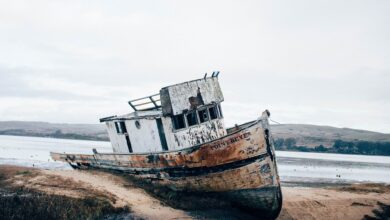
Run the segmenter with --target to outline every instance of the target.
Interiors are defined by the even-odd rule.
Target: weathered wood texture
[[[220,113],[220,104],[214,111],[218,116],[211,117],[208,108],[214,106],[223,101],[223,95],[217,77],[212,77],[203,79],[195,80],[166,87],[161,89],[160,93],[162,109],[156,108],[152,110],[144,111],[136,111],[132,113],[120,116],[109,117],[104,119],[112,146],[115,153],[131,153],[130,149],[134,152],[153,152],[162,151],[163,149],[176,150],[201,144],[221,137],[226,135],[226,131],[223,118]],[[200,110],[206,110],[207,118],[204,122],[200,120],[198,112],[195,112],[197,122],[190,125],[185,118],[184,127],[174,128],[172,123],[173,115],[182,114],[195,109]],[[126,133],[117,132],[115,123],[125,123]],[[157,119],[161,124],[157,127]],[[143,99],[135,99],[139,101]],[[134,125],[138,122],[138,126]]]
[[[173,128],[171,117],[161,117],[164,131],[169,150],[177,150],[208,142],[226,135],[226,131],[223,118],[219,118],[187,128],[179,130]],[[156,122],[156,117],[151,118],[128,119],[122,121],[125,122],[132,147],[134,152],[157,152],[163,150]],[[110,140],[114,153],[129,153],[128,146],[127,146],[125,134],[117,134],[115,126],[115,121],[107,121],[106,124]],[[140,126],[138,127],[134,124],[138,121]]]
[[[273,175],[275,172],[270,164],[272,163],[269,158],[261,158],[251,163],[240,167],[223,169],[215,172],[207,172],[194,176],[187,176],[183,174],[179,177],[171,177],[167,172],[159,172],[158,175],[149,175],[151,174],[140,175],[141,178],[151,178],[156,182],[174,189],[190,191],[218,192],[235,190],[240,189],[248,189],[259,188],[265,186],[273,186],[274,184]]]
[[[208,105],[214,103],[221,103],[224,99],[217,77],[209,77],[211,78],[200,79],[174,85],[163,88],[160,91],[160,96],[162,108],[163,115],[173,115],[182,114],[183,111],[190,110],[199,106],[204,105]]]
[[[267,153],[266,144],[264,137],[264,130],[261,126],[261,122],[256,122],[248,128],[204,144],[191,147],[175,151],[148,153],[120,154],[96,154],[92,155],[78,154],[66,154],[52,153],[53,159],[68,162],[89,164],[92,166],[103,166],[133,170],[149,168],[166,168],[185,167],[189,168],[202,167],[211,167],[231,162],[238,161],[261,155]]]
[[[118,134],[115,127],[115,122],[113,121],[108,121],[106,122],[105,122],[108,135],[109,135],[111,145],[114,153],[127,153],[129,152],[124,134]]]
[[[243,206],[260,210],[267,210],[274,215],[280,211],[281,201],[280,183],[275,159],[274,150],[269,131],[267,116],[263,114],[262,119],[246,125],[245,127],[223,137],[206,143],[179,150],[166,152],[123,154],[98,154],[88,155],[51,153],[53,159],[79,165],[86,168],[92,167],[126,172],[138,178],[144,179],[179,190],[199,191],[225,194]]]
[[[162,117],[167,141],[168,142],[169,150],[176,150],[186,148],[197,145],[217,139],[226,135],[226,131],[223,118],[219,118],[214,120],[208,121],[204,123],[193,126],[189,128],[178,130],[174,130],[171,118],[167,117]]]

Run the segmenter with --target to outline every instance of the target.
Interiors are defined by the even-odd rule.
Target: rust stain
[[[141,179],[151,179],[153,183],[179,190],[184,190],[210,192],[234,192],[234,198],[244,205],[261,208],[268,207],[269,213],[278,213],[281,202],[279,182],[279,178],[275,162],[268,153],[269,150],[274,151],[270,141],[266,139],[267,132],[262,127],[261,123],[257,123],[247,128],[219,139],[207,143],[177,151],[142,154],[101,154],[87,155],[77,154],[71,155],[54,153],[50,155],[56,160],[71,162],[80,168],[96,167],[114,170],[120,168]]]
[[[96,164],[96,160],[100,160],[102,164],[106,164],[108,166],[116,166],[119,161],[124,165],[128,164],[127,168],[165,168],[181,166],[188,167],[190,168],[203,166],[210,167],[215,166],[233,161],[243,160],[252,157],[267,153],[267,150],[265,146],[264,131],[263,129],[255,129],[260,125],[255,125],[254,127],[214,141],[175,152],[164,152],[149,154],[129,154],[131,155],[113,154],[77,155],[77,154],[72,155],[72,159],[68,154],[52,154],[53,159],[65,161],[71,159],[72,162],[89,163]]]

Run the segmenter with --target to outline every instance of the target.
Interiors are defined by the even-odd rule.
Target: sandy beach
[[[23,188],[51,195],[65,196],[71,198],[81,198],[92,195],[101,198],[105,198],[115,208],[127,208],[128,212],[124,218],[143,219],[256,219],[250,213],[237,209],[234,205],[203,196],[197,197],[171,193],[162,193],[155,190],[140,188],[137,184],[122,176],[99,171],[61,170],[41,170],[29,168],[10,166],[0,166],[1,182],[1,187],[11,189]],[[286,186],[282,188],[283,192],[283,209],[278,219],[351,219],[388,219],[390,200],[390,186],[378,184],[354,184],[350,185],[321,187]]]
[[[378,212],[382,212],[380,204],[387,204],[387,208],[389,208],[390,200],[390,187],[376,184],[355,184],[341,187],[319,188],[295,187],[282,187],[284,199],[282,211],[278,219],[360,219],[369,218],[369,216],[374,217],[373,211]],[[387,211],[387,215],[389,215],[388,210]]]

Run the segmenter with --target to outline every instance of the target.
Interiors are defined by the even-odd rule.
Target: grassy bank
[[[15,185],[14,182],[23,179],[31,179],[37,176],[39,171],[34,169],[6,166],[0,166],[0,219],[82,219],[99,219],[99,218],[122,215],[130,212],[129,208],[125,207],[116,208],[112,204],[112,198],[106,197],[101,195],[97,195],[91,191],[85,192],[85,196],[71,197],[47,193],[25,187],[22,185]],[[65,181],[57,181],[56,184],[67,184],[76,191],[81,191],[85,190],[69,183]]]
[[[289,138],[285,139],[281,138],[278,138],[274,141],[276,150],[287,151],[309,152],[328,153],[351,154],[369,155],[373,155],[390,156],[390,142],[385,142],[363,141],[351,141],[335,140],[331,147],[327,147],[320,145],[314,147],[302,145],[297,145],[297,140],[293,138]]]

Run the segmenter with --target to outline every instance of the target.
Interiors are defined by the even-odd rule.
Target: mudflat
[[[42,170],[23,167],[9,166],[0,166],[0,200],[4,205],[0,207],[0,218],[4,219],[14,211],[21,212],[22,208],[16,205],[23,205],[24,200],[16,197],[24,198],[28,195],[34,197],[34,201],[29,199],[28,204],[40,202],[49,203],[55,214],[61,213],[61,204],[69,204],[67,212],[59,217],[71,219],[72,210],[76,213],[83,212],[84,216],[79,217],[99,218],[144,219],[257,219],[251,213],[240,209],[227,201],[205,194],[181,193],[159,189],[149,185],[140,187],[138,182],[119,174],[113,174],[100,171],[65,170]],[[282,187],[283,195],[283,209],[278,219],[389,219],[390,213],[390,186],[382,184],[349,184],[351,185],[314,187],[288,186]],[[41,210],[36,209],[41,212],[50,211],[50,209]],[[5,210],[6,207],[15,210]],[[27,216],[30,219],[35,219]]]
[[[353,184],[349,185],[334,187],[319,188],[297,187],[283,187],[283,209],[278,219],[363,219],[386,219],[390,218],[390,186],[379,184]]]

